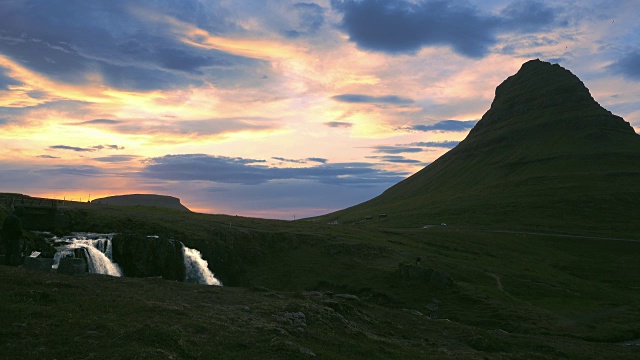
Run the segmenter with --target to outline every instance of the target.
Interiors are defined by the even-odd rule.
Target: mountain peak
[[[405,227],[444,223],[505,228],[549,229],[609,233],[613,230],[640,235],[637,219],[640,214],[640,191],[637,186],[640,180],[640,138],[628,123],[599,105],[579,78],[561,66],[535,59],[524,63],[519,71],[497,87],[495,98],[490,108],[462,142],[429,165],[372,200],[327,216],[330,221],[357,222],[378,213],[388,214],[384,223]]]
[[[570,119],[575,122],[575,117],[555,116],[553,114],[582,113],[588,113],[590,119],[599,118],[594,122],[585,121],[582,125],[592,123],[599,126],[615,127],[622,131],[635,133],[629,124],[600,106],[594,99],[585,85],[577,76],[559,65],[535,59],[525,62],[517,73],[509,77],[496,88],[495,97],[489,109],[471,132],[472,137],[487,128],[495,126],[501,127],[523,121],[552,122],[557,123]],[[564,125],[578,125],[574,123]]]

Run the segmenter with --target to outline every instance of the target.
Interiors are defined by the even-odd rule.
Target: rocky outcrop
[[[87,272],[87,263],[84,258],[66,257],[60,260],[58,267],[57,272],[62,274],[73,275],[82,274]]]
[[[151,277],[160,276],[165,279],[183,281],[185,276],[184,256],[182,250],[183,244],[176,240],[155,236],[148,236],[133,234],[119,234],[113,237],[113,259],[121,268],[125,276],[134,277]]]

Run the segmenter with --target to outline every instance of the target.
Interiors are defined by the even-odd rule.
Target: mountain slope
[[[640,225],[635,224],[640,215],[640,190],[636,187],[640,180],[640,138],[629,124],[600,106],[579,79],[569,71],[555,64],[532,60],[523,65],[519,71],[499,85],[491,107],[463,141],[453,149],[422,170],[367,202],[326,216],[327,219],[349,222],[379,213],[389,214],[384,221],[393,226],[419,226],[423,224],[448,223],[524,229],[555,230],[640,235]]]

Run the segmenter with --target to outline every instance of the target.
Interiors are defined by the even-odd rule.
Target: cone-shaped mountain
[[[596,102],[580,79],[559,65],[532,59],[522,65],[521,69],[498,86],[491,107],[461,143],[428,166],[368,202],[322,217],[343,222],[353,222],[385,212],[387,217],[375,221],[394,226],[416,226],[445,223],[500,228],[556,230],[575,232],[615,233],[640,236],[640,137],[627,122],[603,108]]]

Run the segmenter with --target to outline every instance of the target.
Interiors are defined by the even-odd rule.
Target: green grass
[[[219,288],[150,279],[113,278],[87,275],[75,277],[0,267],[0,323],[5,324],[0,331],[0,358],[32,359],[47,358],[188,358],[302,358],[308,350],[322,358],[526,358],[635,358],[637,350],[615,343],[640,338],[640,284],[638,279],[640,243],[527,234],[498,233],[448,226],[425,229],[384,228],[384,219],[376,219],[377,224],[335,225],[306,221],[287,222],[178,212],[154,208],[98,206],[78,204],[71,211],[75,231],[120,231],[136,229],[146,234],[168,234],[201,251],[218,277],[229,287]],[[399,263],[412,264],[421,256],[421,267],[446,271],[455,283],[446,289],[433,288],[420,279],[406,279],[399,273]],[[296,326],[282,319],[283,313],[305,313],[305,326]]]

